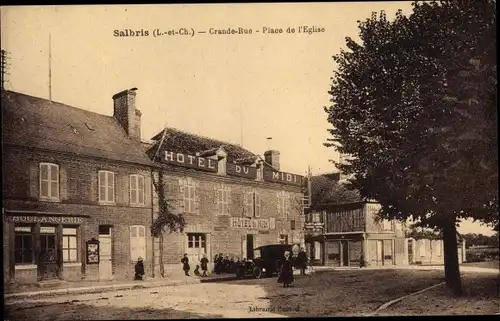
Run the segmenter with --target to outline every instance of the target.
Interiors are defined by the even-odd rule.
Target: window
[[[296,225],[295,222],[296,224],[295,220],[291,220],[290,222],[290,226],[291,230],[295,230],[296,229]]]
[[[63,237],[62,244],[63,258],[63,262],[78,262],[77,251],[77,228],[73,227],[63,227]]]
[[[190,233],[189,232],[187,236],[188,238],[188,249],[200,249],[204,250],[206,247],[206,238],[205,234]]]
[[[257,192],[252,190],[253,191],[248,191],[245,193],[244,202],[245,209],[244,210],[247,217],[255,217],[257,218],[261,216],[261,200],[260,196]]]
[[[33,253],[33,245],[32,226],[15,226],[15,242],[14,246],[15,250],[15,264],[33,264],[34,260]]]
[[[196,203],[195,194],[195,184],[191,178],[187,178],[186,183],[184,187],[184,208],[185,212],[190,213],[195,213],[195,207]]]
[[[278,215],[286,216],[289,215],[290,203],[290,198],[289,194],[284,191],[282,191],[278,193],[277,197],[278,205],[277,204],[278,211]]]
[[[130,203],[133,204],[140,205],[144,205],[145,202],[144,197],[144,191],[145,187],[144,178],[142,175],[138,175],[134,174],[135,175],[130,175]]]
[[[48,200],[59,200],[59,166],[55,164],[47,163],[40,163],[40,198]]]
[[[224,184],[219,184],[216,188],[216,193],[217,213],[220,215],[229,215],[229,203],[230,191],[229,187]]]
[[[134,226],[130,226],[130,239],[131,261],[137,261],[138,258],[141,257],[146,261],[146,239],[145,226],[136,225]]]
[[[314,213],[313,214],[313,222],[316,223],[320,223],[321,221],[321,213],[316,212]]]
[[[392,220],[383,220],[382,222],[383,226],[383,230],[387,231],[391,231],[392,229]]]
[[[109,203],[114,203],[115,199],[114,193],[115,191],[114,173],[109,171],[99,171],[99,200],[100,202]]]

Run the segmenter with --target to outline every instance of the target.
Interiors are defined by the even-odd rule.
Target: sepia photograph
[[[275,3],[202,3],[96,5],[15,5],[1,6],[2,232],[4,320],[123,320],[176,319],[500,315],[500,289],[496,21],[496,0],[446,0],[442,1],[359,1]]]

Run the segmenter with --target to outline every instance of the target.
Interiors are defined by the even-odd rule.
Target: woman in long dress
[[[285,258],[280,270],[279,276],[278,277],[278,281],[279,283],[283,283],[283,287],[288,287],[292,284],[294,279],[293,276],[293,266],[291,261],[290,260],[290,252],[286,251],[284,256]]]

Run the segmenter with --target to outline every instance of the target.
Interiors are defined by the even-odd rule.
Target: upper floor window
[[[223,184],[220,184],[216,185],[216,195],[217,213],[220,215],[229,215],[230,193],[230,189],[227,185]]]
[[[196,194],[195,187],[196,187],[195,182],[191,179],[193,178],[187,178],[183,187],[184,191],[184,208],[185,212],[190,213],[194,213],[196,208],[196,197],[195,192]]]
[[[110,203],[115,203],[115,173],[108,171],[99,171],[99,202]]]
[[[59,166],[55,164],[47,163],[40,163],[40,198],[48,200],[59,200]]]
[[[144,196],[145,185],[144,181],[144,177],[142,175],[132,174],[134,175],[130,175],[130,202],[131,204],[142,205],[145,203]]]
[[[277,205],[278,215],[282,215],[285,216],[289,215],[290,209],[290,194],[284,191],[282,191],[277,194]]]
[[[260,196],[258,192],[253,190],[249,190],[245,192],[244,199],[244,208],[245,216],[250,217],[260,217],[261,215],[261,200]]]
[[[387,231],[391,231],[392,229],[392,220],[384,220],[382,221],[383,229],[383,230]]]

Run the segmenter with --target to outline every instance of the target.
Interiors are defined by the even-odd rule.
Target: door
[[[99,226],[99,279],[111,279],[112,275],[112,243],[111,226]]]
[[[343,241],[341,242],[342,250],[342,265],[345,266],[349,266],[349,245],[347,241]]]
[[[38,275],[39,280],[57,279],[58,269],[58,255],[56,237],[56,226],[40,226],[40,248],[38,266]]]
[[[247,234],[246,241],[246,246],[247,250],[246,251],[247,255],[247,259],[253,259],[254,257],[254,235],[252,234]]]
[[[412,264],[414,262],[413,253],[413,248],[414,248],[413,244],[413,240],[409,239],[407,242],[408,247],[407,245],[408,260],[408,264]]]
[[[376,255],[377,261],[377,266],[379,266],[383,265],[383,257],[384,259],[383,252],[383,241],[379,240],[377,240],[377,251]]]
[[[187,253],[190,264],[194,270],[195,264],[199,264],[203,254],[207,252],[206,249],[207,248],[206,243],[206,235],[199,233],[188,233],[187,237],[188,239],[188,245],[186,253]]]

